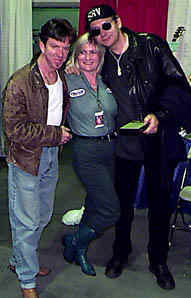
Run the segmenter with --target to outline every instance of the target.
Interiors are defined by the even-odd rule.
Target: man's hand
[[[73,136],[69,133],[70,131],[70,129],[64,126],[61,126],[62,131],[62,135],[60,145],[63,144],[67,143],[72,137]]]
[[[64,71],[68,74],[74,74],[79,75],[80,73],[79,69],[73,64],[69,62],[68,62],[65,67]]]
[[[148,114],[144,119],[144,124],[149,124],[149,126],[142,132],[145,134],[155,134],[157,132],[158,128],[159,122],[157,118],[154,114]]]

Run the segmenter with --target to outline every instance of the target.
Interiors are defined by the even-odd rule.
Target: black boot
[[[151,265],[149,266],[149,270],[155,275],[158,285],[163,289],[170,290],[175,288],[175,282],[173,277],[166,264],[161,264],[157,265]]]
[[[105,271],[105,275],[110,278],[115,278],[119,277],[122,273],[124,268],[125,268],[128,263],[128,257],[129,255],[132,251],[132,246],[130,236],[130,229],[126,236],[123,232],[121,228],[121,231],[117,226],[116,231],[116,238],[113,245],[113,255],[112,257],[107,264],[106,267]]]
[[[125,259],[119,258],[121,257],[113,256],[109,261],[106,266],[105,275],[110,278],[115,278],[119,277],[122,273],[122,272],[124,268],[126,264],[127,266],[128,261],[128,257]]]
[[[175,281],[173,277],[171,272],[169,270],[167,265],[168,249],[168,243],[166,240],[166,246],[162,246],[164,247],[163,250],[157,250],[155,245],[152,249],[152,247],[149,243],[148,248],[149,266],[149,270],[155,275],[157,283],[161,288],[169,290],[175,288]]]
[[[77,243],[75,261],[76,259],[76,263],[80,265],[83,272],[88,275],[95,276],[96,274],[96,273],[92,264],[88,263],[87,256],[87,254],[86,256],[88,246],[91,241],[97,238],[97,235],[94,229],[85,225],[80,225],[79,230],[79,239]]]
[[[70,263],[74,262],[76,253],[76,250],[77,242],[79,238],[79,233],[77,232],[72,235],[64,235],[62,243],[64,247],[63,255],[65,260]]]
[[[96,273],[93,266],[89,263],[87,259],[87,254],[86,256],[88,246],[91,241],[97,238],[97,235],[94,229],[85,225],[81,224],[78,231],[72,235],[73,236],[69,235],[64,236],[63,243],[64,247],[65,246],[63,254],[65,259],[69,262],[73,262],[75,260],[77,264],[81,266],[81,269],[85,274],[90,275],[95,277]]]

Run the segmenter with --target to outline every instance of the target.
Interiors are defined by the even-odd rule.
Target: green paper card
[[[139,129],[143,127],[145,125],[144,122],[140,121],[132,121],[126,124],[119,128],[122,129]]]

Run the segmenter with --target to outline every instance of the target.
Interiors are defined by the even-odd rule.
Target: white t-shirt
[[[53,84],[50,85],[46,84],[46,88],[47,87],[49,92],[48,109],[47,125],[51,125],[58,126],[60,125],[62,120],[62,116],[63,96],[63,84],[57,71],[57,81]]]

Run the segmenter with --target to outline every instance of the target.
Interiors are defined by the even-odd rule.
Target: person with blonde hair
[[[67,74],[66,77],[70,98],[70,107],[67,116],[67,120],[73,136],[72,140],[73,164],[75,171],[85,187],[86,192],[85,207],[77,232],[72,235],[65,235],[63,238],[64,250],[63,254],[65,259],[70,262],[74,261],[80,265],[83,272],[88,275],[95,276],[96,274],[93,265],[88,262],[86,253],[89,243],[103,233],[105,229],[115,224],[119,218],[120,213],[119,202],[114,185],[114,169],[116,133],[115,128],[115,124],[117,113],[117,105],[110,89],[106,87],[101,78],[100,73],[104,59],[105,48],[90,39],[89,33],[85,33],[84,35],[80,36],[74,45],[71,59],[73,64],[77,67],[80,75],[72,74]]]

